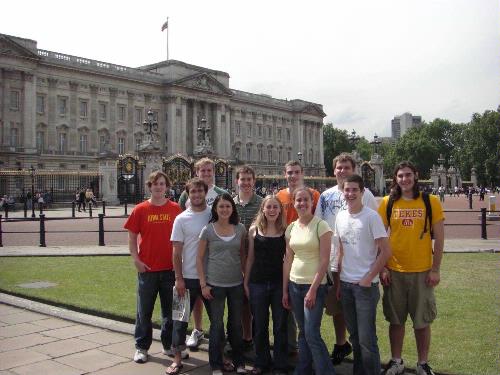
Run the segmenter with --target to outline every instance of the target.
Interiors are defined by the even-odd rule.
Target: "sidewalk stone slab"
[[[121,363],[130,361],[130,359],[110,354],[96,349],[92,349],[84,352],[78,353],[63,357],[57,358],[57,362],[64,364],[87,371],[85,372],[95,371],[113,366]]]
[[[36,345],[45,344],[57,340],[56,338],[45,336],[39,333],[33,333],[35,334],[30,334],[22,336],[14,337],[9,338],[0,340],[0,352],[8,351],[13,350],[31,347]]]
[[[0,316],[12,314],[19,313],[19,311],[24,311],[24,310],[14,307],[7,305],[2,304],[1,306],[0,304]]]
[[[84,371],[68,366],[64,365],[52,360],[45,361],[39,362],[32,364],[14,368],[15,373],[21,375],[79,375],[84,374]]]
[[[51,330],[44,332],[45,335],[62,339],[65,339],[85,335],[97,332],[100,330],[98,328],[82,325],[75,325],[73,326],[56,329]]]
[[[49,355],[54,358],[68,355],[77,353],[91,349],[97,348],[100,345],[98,344],[87,341],[81,340],[77,338],[72,338],[70,339],[62,340],[42,345],[38,345],[31,348],[31,350],[44,354]]]
[[[0,370],[11,369],[15,367],[37,362],[44,360],[50,359],[50,357],[40,353],[31,350],[25,349],[16,350],[0,353]]]
[[[20,324],[11,325],[0,328],[0,336],[8,338],[9,337],[13,337],[25,335],[38,332],[45,331],[46,328],[36,325],[28,323],[22,323]]]
[[[107,345],[121,342],[126,341],[130,341],[130,335],[123,334],[106,331],[99,332],[83,336],[79,336],[79,339],[85,340],[103,345]]]
[[[1,316],[0,317],[0,321],[9,324],[16,324],[36,321],[39,320],[47,319],[47,317],[48,316],[37,313],[29,311],[22,311],[18,313]]]
[[[151,357],[150,355],[150,360],[144,364],[138,364],[132,361],[127,362],[125,363],[95,372],[90,373],[93,375],[159,375],[166,373],[165,372],[166,367],[170,365],[171,361],[164,360],[160,360],[156,357]],[[209,374],[210,372],[205,370],[204,374]]]
[[[48,329],[56,329],[75,325],[75,323],[63,319],[53,318],[47,318],[49,319],[38,320],[33,322],[33,324],[38,325],[44,327]]]

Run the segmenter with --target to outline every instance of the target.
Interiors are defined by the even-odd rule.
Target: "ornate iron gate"
[[[375,170],[366,162],[364,162],[361,167],[362,178],[364,183],[365,187],[372,191],[373,191],[376,185],[375,184]]]
[[[232,189],[232,172],[231,167],[227,161],[221,159],[215,160],[215,185],[229,191]]]
[[[140,203],[144,198],[144,193],[145,185],[143,174],[144,167],[137,157],[136,158],[128,154],[119,157],[117,165],[118,198],[121,203],[127,202],[130,203]]]
[[[194,175],[193,170],[193,162],[189,159],[179,154],[177,154],[163,160],[163,170],[168,176],[172,186],[170,187],[175,191],[176,199],[183,190],[187,181]]]

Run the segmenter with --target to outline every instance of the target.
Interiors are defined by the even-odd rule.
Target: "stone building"
[[[391,121],[391,135],[393,139],[398,139],[402,137],[410,128],[414,127],[418,127],[422,125],[422,116],[413,116],[411,113],[407,112],[399,116],[395,116]]]
[[[151,108],[159,125],[159,142],[163,156],[177,154],[192,157],[197,144],[197,131],[203,118],[211,129],[211,141],[215,156],[229,161],[233,166],[244,163],[252,165],[259,174],[281,174],[283,164],[301,152],[306,175],[324,176],[322,126],[325,115],[322,105],[298,99],[290,100],[275,99],[267,95],[250,93],[230,88],[228,73],[192,65],[180,61],[170,60],[137,68],[132,68],[39,49],[36,41],[0,34],[0,168],[27,168],[33,165],[37,168],[52,169],[97,169],[97,157],[101,152],[110,151],[120,154],[136,154],[144,138],[143,125],[147,111]]]

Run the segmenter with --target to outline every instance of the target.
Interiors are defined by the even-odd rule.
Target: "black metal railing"
[[[75,217],[74,201],[72,205],[72,217],[63,217],[47,218],[42,210],[37,218],[7,218],[0,215],[0,247],[3,247],[3,234],[39,234],[39,247],[46,247],[46,233],[98,233],[98,246],[105,246],[105,233],[128,232],[125,230],[105,230],[105,219],[115,219],[128,217],[128,207],[126,202],[123,207],[123,215],[106,216],[106,203],[102,200],[102,212],[98,214],[98,228],[95,230],[73,230],[69,231],[61,230],[46,230],[46,221],[67,220],[74,220],[87,219],[87,217]],[[466,213],[480,213],[480,223],[445,223],[445,226],[480,226],[482,239],[487,239],[487,226],[491,225],[487,219],[487,212],[498,214],[500,211],[489,211],[485,208],[481,208],[480,211],[457,211],[455,210],[443,212]],[[39,221],[39,231],[4,231],[2,228],[2,222],[28,222],[31,221]],[[93,212],[91,208],[89,211],[89,218],[93,218]]]

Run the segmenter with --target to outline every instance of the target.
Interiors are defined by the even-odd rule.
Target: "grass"
[[[446,254],[443,262],[441,283],[435,291],[438,305],[438,317],[432,327],[433,332],[430,358],[432,367],[437,371],[452,374],[498,374],[499,332],[498,315],[499,287],[498,254]],[[131,322],[135,319],[135,299],[136,275],[129,257],[34,257],[0,258],[0,287],[3,291],[82,311]],[[377,326],[381,355],[384,362],[390,357],[387,329],[388,325],[383,318],[380,302]],[[414,368],[416,361],[416,351],[410,322],[408,322],[403,356],[407,365]],[[322,331],[325,341],[329,347],[333,346],[334,340],[333,326],[330,317],[324,316]],[[18,285],[37,281],[50,281],[58,286],[44,289],[26,289]],[[154,319],[159,324],[159,306],[156,306]],[[208,320],[205,316],[205,329],[209,327]]]

